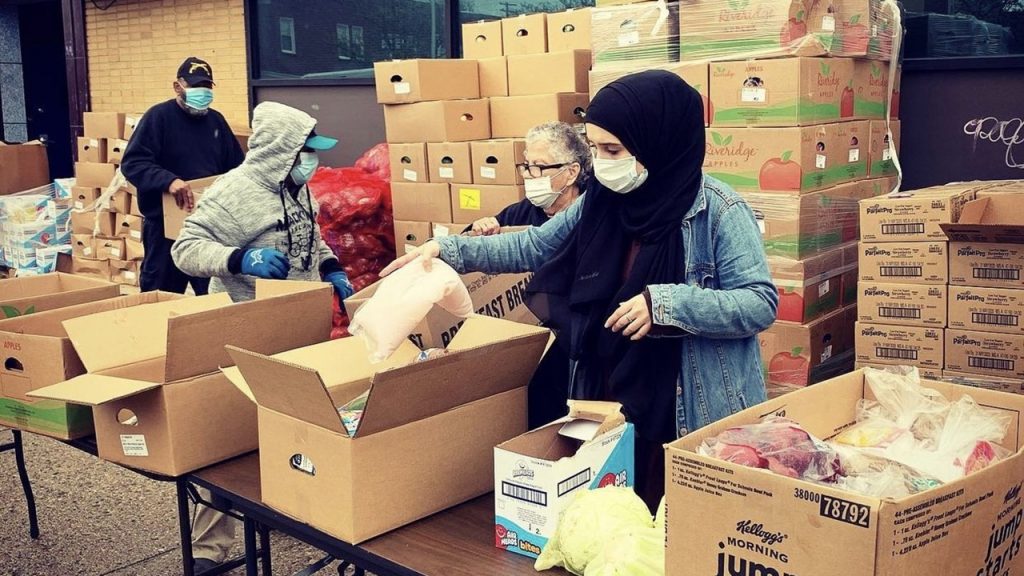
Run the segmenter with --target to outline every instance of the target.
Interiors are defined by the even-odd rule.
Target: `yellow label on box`
[[[460,204],[460,208],[464,210],[481,210],[481,191],[478,189],[474,189],[460,188],[459,194]]]

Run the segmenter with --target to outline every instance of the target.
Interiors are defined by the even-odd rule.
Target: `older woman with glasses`
[[[483,236],[495,234],[504,226],[540,226],[554,215],[570,206],[582,192],[592,172],[592,154],[584,137],[571,125],[561,122],[550,122],[532,128],[528,133],[526,139],[525,161],[517,165],[524,179],[526,199],[505,208],[496,216],[479,219],[464,230],[472,235]]]

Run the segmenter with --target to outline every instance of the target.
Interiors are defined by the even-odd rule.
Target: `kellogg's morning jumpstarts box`
[[[570,413],[566,417],[501,444],[495,448],[495,545],[499,548],[534,558],[538,557],[555,530],[561,512],[579,490],[615,486],[634,486],[634,427],[626,422],[617,403],[589,401],[570,401]]]

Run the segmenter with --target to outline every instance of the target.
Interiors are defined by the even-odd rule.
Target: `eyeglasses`
[[[516,164],[516,165],[520,172],[524,177],[528,176],[531,178],[538,178],[542,176],[544,170],[555,169],[559,169],[571,164],[569,163],[562,163],[545,165],[539,164],[530,164],[525,162]]]

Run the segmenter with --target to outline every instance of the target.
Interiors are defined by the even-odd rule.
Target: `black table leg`
[[[262,576],[272,576],[272,564],[270,530],[268,527],[260,525],[259,527],[260,545],[260,552],[262,567]]]
[[[256,532],[255,521],[246,515],[243,520],[244,540],[246,576],[257,576],[257,562],[258,552],[256,548]]]
[[[32,539],[38,539],[39,533],[36,506],[32,489],[25,462],[22,435],[21,430],[12,430],[14,441],[14,449],[17,468],[20,479],[27,503],[28,514],[30,527],[30,535]]]
[[[192,539],[189,507],[188,484],[184,478],[178,478],[176,484],[178,505],[179,527],[181,543],[181,550],[183,566],[183,576],[194,576],[193,568]]]

